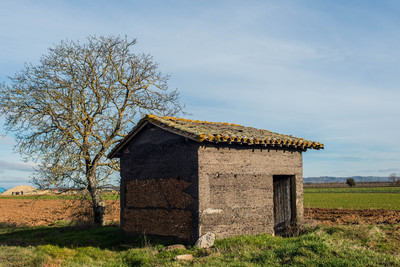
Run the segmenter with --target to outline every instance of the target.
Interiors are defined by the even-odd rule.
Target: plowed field
[[[91,211],[90,205],[87,201],[71,200],[39,199],[0,199],[0,223],[20,225],[30,225],[34,226],[41,225],[51,225],[58,221],[76,221],[81,222],[90,221]],[[310,208],[305,208],[304,213],[306,222],[310,223],[331,225],[338,224],[389,224],[400,223],[400,211],[373,209],[363,209],[359,210],[349,209],[332,209]],[[106,201],[107,206],[106,219],[109,222],[118,222],[120,209],[119,205],[119,201]]]
[[[33,226],[44,225],[51,225],[55,222],[60,221],[70,221],[81,222],[90,221],[90,217],[92,213],[91,207],[88,201],[75,200],[41,199],[0,199],[0,223],[20,225],[29,225]],[[119,221],[119,201],[106,201],[106,221],[111,222],[115,222]]]
[[[304,211],[305,220],[308,222],[313,222],[313,223],[329,225],[340,224],[391,224],[400,223],[400,210],[369,209],[334,209],[312,208],[305,208]]]

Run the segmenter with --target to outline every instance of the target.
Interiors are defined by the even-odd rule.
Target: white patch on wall
[[[204,210],[203,213],[208,214],[215,214],[220,213],[224,210],[220,209],[216,209],[208,208]]]

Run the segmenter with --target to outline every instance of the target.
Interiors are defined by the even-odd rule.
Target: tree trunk
[[[94,221],[95,224],[100,226],[104,226],[105,224],[105,212],[106,206],[104,202],[102,201],[97,201],[93,200]]]
[[[106,206],[100,195],[100,191],[97,187],[97,183],[96,178],[94,173],[90,172],[87,174],[88,186],[88,190],[91,196],[92,200],[92,204],[94,216],[94,222],[96,225],[103,226],[105,225],[105,210]]]

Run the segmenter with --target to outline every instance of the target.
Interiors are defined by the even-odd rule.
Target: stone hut
[[[109,154],[109,158],[120,158],[121,173],[121,228],[124,233],[172,237],[188,242],[194,242],[199,236],[212,231],[218,239],[237,235],[265,233],[274,234],[303,224],[303,196],[302,153],[308,149],[323,149],[323,144],[291,136],[234,124],[191,120],[180,118],[146,115],[133,129]]]

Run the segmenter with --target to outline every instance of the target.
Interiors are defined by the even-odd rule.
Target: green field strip
[[[379,187],[353,188],[349,187],[347,188],[306,188],[304,189],[304,193],[396,193],[400,194],[400,187]]]
[[[304,207],[316,208],[343,209],[381,209],[396,210],[400,210],[400,194],[394,193],[326,193],[304,193]]]

